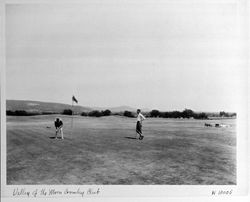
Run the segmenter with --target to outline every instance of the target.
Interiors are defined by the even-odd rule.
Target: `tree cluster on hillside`
[[[61,113],[64,115],[72,115],[72,110],[70,109],[66,109]]]
[[[234,118],[238,115],[237,114],[233,112],[229,112],[221,111],[219,112],[207,112],[205,113],[209,116],[207,117],[218,118]]]
[[[28,113],[24,110],[18,110],[14,111],[8,110],[6,112],[7,115],[14,116],[28,116]]]
[[[105,116],[110,116],[111,115],[111,111],[107,109],[103,111],[94,110],[89,112],[82,112],[81,115],[82,116],[98,117]]]
[[[49,111],[45,112],[33,111],[17,110],[13,111],[11,110],[7,110],[6,113],[7,116],[28,116],[43,115],[47,115],[56,114],[55,112],[51,112]]]
[[[208,117],[206,113],[202,112],[203,113],[198,113],[194,112],[190,109],[186,109],[182,111],[183,112],[178,111],[162,112],[158,110],[153,110],[149,113],[149,117],[153,117],[170,118],[186,118],[203,119],[208,119]]]
[[[123,116],[130,117],[131,118],[135,117],[133,113],[130,111],[124,111]]]
[[[222,110],[219,114],[220,117],[236,117],[236,113],[231,113],[223,111]]]

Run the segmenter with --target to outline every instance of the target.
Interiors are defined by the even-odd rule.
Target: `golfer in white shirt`
[[[139,139],[142,140],[144,136],[142,136],[142,121],[146,119],[141,113],[141,111],[139,108],[137,111],[137,120],[136,129],[136,133],[139,134]]]

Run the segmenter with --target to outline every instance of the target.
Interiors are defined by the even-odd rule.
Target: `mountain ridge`
[[[70,109],[73,107],[69,104],[54,102],[36,101],[32,100],[15,100],[9,99],[11,100],[6,100],[6,110],[14,111],[19,110],[24,110],[28,112],[47,112],[60,113],[64,110],[66,109]],[[121,112],[126,110],[129,111],[136,111],[136,108],[135,108],[125,105],[114,107],[91,107],[78,105],[74,105],[74,111],[75,113],[88,112],[94,110],[99,110],[99,111],[108,109],[112,112]],[[144,109],[141,110],[145,111]]]

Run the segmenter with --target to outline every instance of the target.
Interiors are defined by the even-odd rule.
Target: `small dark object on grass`
[[[208,127],[212,127],[212,125],[211,124],[205,123],[205,126]]]
[[[46,126],[46,128],[52,128],[50,126]]]
[[[136,139],[138,138],[132,137],[126,137],[124,138],[131,139]]]

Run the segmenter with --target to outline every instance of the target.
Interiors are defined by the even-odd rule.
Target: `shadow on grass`
[[[132,137],[126,137],[124,138],[131,139],[136,139],[138,138]]]
[[[55,137],[48,137],[51,139],[56,139]],[[63,139],[61,137],[57,137],[57,139],[61,139]],[[65,138],[64,137],[64,139],[65,139]]]

